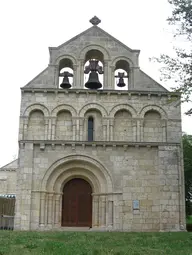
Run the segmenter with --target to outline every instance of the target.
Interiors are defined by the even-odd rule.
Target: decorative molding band
[[[44,150],[46,146],[51,146],[53,150],[57,144],[58,147],[58,145],[64,148],[66,146],[71,146],[71,147],[74,151],[75,147],[77,147],[81,146],[83,148],[87,147],[91,147],[94,148],[99,146],[102,147],[122,147],[126,150],[129,147],[137,147],[135,148],[143,147],[152,148],[150,147],[169,146],[179,146],[181,145],[180,142],[171,143],[167,142],[129,142],[105,141],[106,142],[100,141],[91,142],[83,141],[72,141],[52,140],[48,141],[36,140],[23,140],[18,142],[20,143],[18,144],[23,144],[30,143],[34,145],[39,145],[41,150],[43,146]]]
[[[180,98],[181,96],[181,94],[177,92],[161,91],[163,92],[158,91],[154,91],[126,90],[96,90],[76,89],[68,89],[68,90],[52,88],[25,88],[25,87],[20,89],[24,94],[24,92],[41,93],[57,93],[70,94],[68,93],[75,94],[84,94],[89,95],[93,94],[104,95],[127,95],[128,97],[135,96],[147,96],[149,100],[151,96],[156,96],[160,97],[164,96],[169,98],[170,100],[170,97],[175,97]]]

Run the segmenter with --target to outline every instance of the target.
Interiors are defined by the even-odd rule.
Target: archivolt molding
[[[167,115],[166,111],[162,108],[156,105],[148,105],[144,107],[143,107],[139,114],[140,119],[141,118],[144,118],[145,114],[149,111],[154,110],[158,112],[161,116],[161,119],[167,119]]]
[[[63,110],[64,111],[69,111],[71,113],[72,117],[76,117],[77,116],[77,112],[76,112],[75,108],[72,107],[72,106],[65,104],[61,104],[63,105],[60,105],[56,107],[52,110],[51,115],[52,117],[56,117],[59,112]]]
[[[110,55],[108,51],[103,47],[99,45],[93,44],[94,45],[90,45],[85,47],[81,50],[79,55],[79,59],[84,60],[87,52],[91,50],[97,50],[103,53],[104,59],[104,61],[106,61],[110,60]]]
[[[116,63],[121,60],[127,61],[131,69],[134,65],[131,59],[124,56],[119,56],[115,58],[114,58],[111,63],[111,66],[115,67]]]
[[[92,188],[92,192],[95,193],[106,192],[107,188],[107,183],[103,181],[103,176],[100,176],[99,173],[93,173],[91,167],[87,166],[86,165],[86,169],[78,164],[75,169],[73,165],[72,166],[66,167],[64,172],[62,168],[57,173],[57,179],[52,182],[52,185],[49,186],[49,189],[52,190],[57,193],[61,193],[63,192],[63,188],[67,182],[74,178],[81,178],[85,180],[90,184]]]
[[[117,111],[118,112],[120,110],[126,110],[130,112],[132,116],[132,118],[136,118],[137,114],[135,109],[131,106],[127,104],[121,104],[114,106],[111,110],[109,114],[110,117],[114,117]]]
[[[85,178],[89,182],[92,187],[94,192],[112,192],[113,189],[112,180],[108,170],[97,160],[85,155],[68,155],[52,164],[50,168],[46,172],[43,178],[41,188],[42,191],[56,192],[54,191],[60,192],[66,182],[70,179],[78,177]]]
[[[96,103],[92,103],[85,105],[80,109],[79,114],[80,117],[84,117],[85,113],[89,110],[94,109],[96,109],[100,111],[102,115],[102,117],[104,117],[108,116],[107,110],[101,105]]]
[[[77,60],[74,56],[66,54],[65,56],[65,54],[60,56],[55,60],[55,64],[54,62],[55,65],[59,65],[60,61],[63,59],[70,59],[72,61],[73,65],[73,68],[76,64],[77,66]]]
[[[35,104],[28,106],[24,111],[22,115],[22,116],[26,117],[30,117],[29,116],[32,111],[38,110],[42,111],[45,117],[49,117],[50,116],[50,112],[49,112],[48,108],[41,104]]]

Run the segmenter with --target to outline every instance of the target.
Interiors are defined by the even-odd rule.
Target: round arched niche
[[[55,162],[46,172],[44,176],[42,181],[41,190],[49,192],[58,192],[58,193],[62,192],[62,189],[67,180],[71,179],[75,177],[85,178],[89,182],[92,187],[94,192],[99,193],[103,193],[112,192],[113,188],[112,187],[112,179],[108,171],[99,161],[88,156],[82,155],[69,155]]]
[[[55,136],[56,139],[61,140],[72,140],[73,136],[72,121],[72,115],[70,111],[69,110],[61,109],[62,110],[58,111],[56,118]]]
[[[45,119],[44,112],[42,110],[38,109],[34,109],[29,113],[28,124],[27,133],[27,137],[25,137],[29,140],[44,140],[45,138]]]

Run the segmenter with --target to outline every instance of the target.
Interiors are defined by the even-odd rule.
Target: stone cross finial
[[[92,25],[96,26],[102,21],[96,16],[93,17],[93,18],[89,20]]]

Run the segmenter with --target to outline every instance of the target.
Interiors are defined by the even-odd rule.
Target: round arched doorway
[[[62,226],[75,227],[91,227],[92,225],[92,189],[89,183],[83,179],[79,178],[74,178],[66,183],[63,189],[62,208]]]

